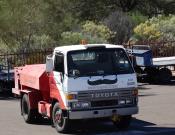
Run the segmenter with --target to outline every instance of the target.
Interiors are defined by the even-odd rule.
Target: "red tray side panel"
[[[20,72],[20,84],[34,89],[40,90],[40,79],[42,79],[42,76],[45,72],[45,64],[37,64],[35,65],[28,65],[24,66],[22,70]]]
[[[32,91],[39,90],[42,96],[42,99],[46,101],[48,101],[50,98],[50,91],[49,78],[46,72],[45,73],[46,69],[46,68],[45,64],[38,64],[34,65],[27,65],[23,67],[20,67],[18,74],[19,72],[19,82],[21,86],[22,84],[22,88],[24,87],[30,90],[31,89]],[[18,77],[15,77],[15,81],[17,78]]]

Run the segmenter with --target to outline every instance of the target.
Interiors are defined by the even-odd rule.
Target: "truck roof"
[[[108,48],[125,48],[121,45],[117,45],[107,44],[88,44],[84,45],[80,44],[82,45],[70,45],[66,46],[56,47],[54,50],[54,52],[62,52],[63,54],[67,54],[67,52],[71,51],[80,50],[84,50],[91,47],[100,47],[100,46]]]

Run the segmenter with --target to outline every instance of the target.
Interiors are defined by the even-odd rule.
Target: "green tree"
[[[128,40],[132,34],[133,24],[132,20],[127,15],[127,14],[120,11],[116,11],[118,12],[114,12],[105,19],[104,22],[109,28],[113,33],[116,33],[110,38],[110,42],[114,44],[121,44],[128,41]]]
[[[175,14],[175,4],[174,0],[94,0],[72,0],[73,4],[72,10],[78,17],[79,18],[83,20],[103,20],[107,16],[113,12],[119,10],[123,12],[130,12],[137,11],[143,14],[144,15],[151,17],[160,14],[167,14],[165,15],[171,14]]]
[[[82,26],[80,31],[78,32],[71,32],[73,31],[64,32],[61,34],[61,38],[60,43],[64,45],[67,45],[80,44],[81,40],[85,40],[89,43],[108,43],[108,41],[114,33],[111,32],[108,27],[100,23],[97,24],[91,21],[86,21]]]
[[[69,0],[45,0],[45,3],[48,5],[45,14],[45,27],[44,32],[48,34],[51,37],[56,40],[60,38],[62,32],[66,31],[70,31],[72,28],[76,27],[78,20],[72,15],[72,11],[71,8],[73,3]]]
[[[175,41],[175,15],[171,15],[167,17],[164,17],[161,19],[160,20],[158,23],[159,23],[159,28],[158,28],[162,34],[161,40],[174,41]]]
[[[3,41],[7,45],[11,47],[14,47],[14,45],[19,46],[21,46],[21,48],[28,47],[30,47],[30,43],[32,36],[32,35],[36,34],[42,29],[44,25],[43,21],[44,15],[40,13],[42,11],[44,7],[41,5],[42,1],[43,0],[34,1],[36,0],[15,0],[17,1],[9,0],[1,0],[0,13],[0,36]]]
[[[4,44],[6,44],[10,50],[14,49],[18,50],[22,50],[25,48],[43,48],[43,45],[46,45],[48,40],[47,40],[49,37],[49,41],[54,41],[50,43],[59,44],[55,42],[60,38],[62,32],[71,30],[74,24],[76,24],[76,19],[73,18],[71,12],[69,12],[69,0],[30,0],[1,0],[0,3],[0,37]],[[47,42],[39,46],[39,40],[40,40]],[[44,47],[48,47],[50,46],[46,46]],[[42,39],[45,38],[47,39]]]
[[[169,41],[171,40],[175,40],[175,15],[172,15],[168,16],[160,16],[151,18],[143,23],[140,24],[134,28],[135,35],[134,36],[139,40],[165,40]]]

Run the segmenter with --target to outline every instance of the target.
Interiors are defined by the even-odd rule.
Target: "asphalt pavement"
[[[139,114],[133,116],[133,120],[129,129],[125,131],[118,131],[112,123],[107,121],[87,121],[77,122],[74,130],[69,134],[76,134],[109,135],[147,135],[165,135],[163,134],[174,135],[175,133],[175,119],[174,115],[175,107],[175,81],[170,84],[164,85],[150,85],[145,83],[139,84]],[[42,122],[35,124],[26,124],[23,119],[23,118],[20,114],[19,100],[12,97],[7,94],[0,94],[0,135],[58,135],[55,129],[51,127],[50,121],[46,120]]]

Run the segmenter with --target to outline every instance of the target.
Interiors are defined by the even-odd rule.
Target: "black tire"
[[[160,82],[159,81],[159,70],[157,68],[151,67],[147,67],[147,69],[146,67],[144,71],[147,75],[146,79],[147,81],[148,82],[152,84]]]
[[[60,103],[55,103],[55,104],[52,111],[52,118],[53,124],[55,128],[57,131],[57,132],[64,133],[68,132],[69,128],[69,124],[70,122],[67,117],[66,119],[63,115],[63,111],[60,109],[59,104]]]
[[[159,71],[159,81],[162,83],[169,83],[171,80],[172,76],[172,72],[167,68],[161,68]]]
[[[120,130],[124,130],[128,128],[130,125],[132,117],[131,115],[126,115],[128,116],[120,116],[118,121],[114,121],[116,122],[113,121],[113,124]]]
[[[26,123],[33,123],[35,119],[35,111],[33,110],[31,110],[29,102],[28,95],[26,94],[24,94],[22,98],[21,105],[21,112],[24,119]]]

